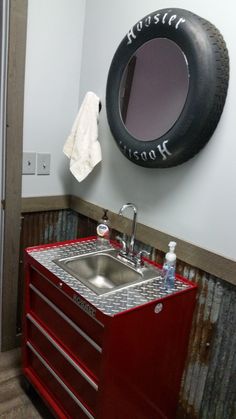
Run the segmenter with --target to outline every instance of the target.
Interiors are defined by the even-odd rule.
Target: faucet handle
[[[136,258],[136,265],[138,266],[142,266],[143,264],[142,257],[144,256],[148,257],[150,256],[150,252],[149,252],[145,250],[141,250],[137,253]]]
[[[124,255],[127,254],[127,245],[125,239],[119,236],[116,236],[116,240],[120,242],[122,246],[122,248],[120,252],[120,254]]]

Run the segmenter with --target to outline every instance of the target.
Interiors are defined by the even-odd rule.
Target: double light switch
[[[37,173],[37,175],[49,175],[50,173],[50,165],[51,155],[48,153],[39,153],[31,152],[24,152],[23,155],[22,170],[22,174],[24,175]]]

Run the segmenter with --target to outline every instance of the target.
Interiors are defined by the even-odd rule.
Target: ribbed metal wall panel
[[[212,276],[184,264],[179,264],[180,270],[183,275],[198,284],[198,297],[189,345],[188,357],[182,381],[180,396],[180,401],[178,415],[178,419],[193,419],[197,418],[206,419],[231,419],[236,418],[236,327],[236,291],[235,287],[218,278]]]
[[[236,419],[236,311],[236,287],[180,261],[177,262],[177,272],[185,277],[198,284],[198,293],[196,307],[189,344],[188,355],[182,381],[177,419]],[[90,236],[95,234],[96,222],[86,217],[67,210],[61,211],[51,211],[39,213],[24,214],[22,226],[22,238],[21,249],[28,246],[72,239],[78,237]],[[163,259],[163,253],[146,245],[137,242],[137,249],[142,247],[150,251],[152,260],[162,263]],[[23,303],[19,299],[19,314]],[[113,231],[112,237],[115,237],[117,232]],[[23,284],[20,283],[20,290]]]
[[[21,242],[23,248],[39,244],[43,244],[52,243],[58,241],[70,240],[71,239],[76,238],[78,231],[78,216],[73,211],[65,210],[53,210],[55,211],[50,211],[22,214],[22,227]]]

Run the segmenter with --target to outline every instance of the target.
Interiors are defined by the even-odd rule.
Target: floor
[[[37,395],[32,389],[28,395],[24,387],[24,381],[21,374],[20,361],[20,350],[16,349],[8,352],[0,353],[0,419],[38,419],[42,418],[45,419],[52,419],[53,417]]]

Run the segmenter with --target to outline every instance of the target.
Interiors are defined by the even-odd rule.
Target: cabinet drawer
[[[95,342],[56,306],[49,300],[36,288],[31,284],[29,288],[30,292],[30,312],[40,321],[43,326],[61,346],[65,348],[70,355],[77,360],[79,364],[91,374],[97,380],[100,372],[101,356],[102,350],[100,346]]]
[[[40,325],[31,315],[27,315],[27,339],[66,385],[87,408],[93,412],[96,412],[97,396],[98,386],[86,373],[85,371],[80,368],[45,330]]]
[[[98,343],[98,345],[102,346],[103,337],[104,331],[104,327],[101,322],[94,318],[89,315],[84,311],[63,292],[59,289],[53,283],[40,273],[31,266],[30,269],[30,280],[31,284],[35,286],[38,290],[58,307],[62,311],[89,335],[94,341]]]
[[[57,404],[61,412],[58,416],[61,419],[73,419],[77,418],[84,419],[94,419],[94,417],[69,389],[60,378],[28,341],[27,346],[27,354],[28,366],[25,371],[26,375],[30,378],[30,380],[39,390],[43,388],[44,397],[50,405],[50,398]]]

